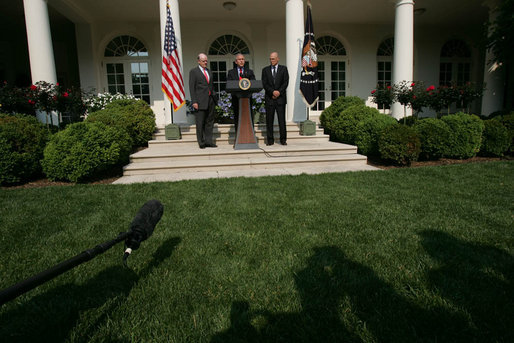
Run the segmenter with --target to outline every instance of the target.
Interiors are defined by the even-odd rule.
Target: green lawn
[[[202,180],[134,185],[83,185],[29,189],[0,189],[0,289],[5,288],[126,231],[134,215],[146,200],[154,198],[164,203],[164,214],[154,233],[129,259],[130,270],[122,267],[123,244],[0,307],[0,342],[7,342],[337,342],[514,342],[514,162],[483,163],[336,174]]]

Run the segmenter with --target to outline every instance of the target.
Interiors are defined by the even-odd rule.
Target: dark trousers
[[[287,138],[286,126],[285,115],[285,105],[280,105],[275,102],[277,101],[272,101],[272,103],[266,103],[266,119],[267,143],[269,144],[274,143],[273,125],[274,121],[274,115],[276,110],[279,126],[280,142],[282,143],[286,142]]]
[[[197,139],[199,146],[203,146],[207,144],[214,144],[213,139],[213,129],[215,117],[215,103],[213,98],[209,96],[209,102],[207,110],[198,110],[195,115],[196,127],[196,133]]]

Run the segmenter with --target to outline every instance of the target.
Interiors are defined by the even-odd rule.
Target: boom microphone
[[[157,200],[153,199],[145,203],[137,213],[130,225],[129,230],[129,235],[125,242],[125,251],[123,257],[123,264],[127,267],[127,257],[135,250],[137,250],[142,242],[152,235],[155,227],[161,218],[163,213],[163,205]]]
[[[0,306],[26,292],[52,279],[77,266],[92,259],[98,255],[103,253],[116,244],[125,240],[125,245],[127,249],[123,258],[123,262],[126,267],[126,260],[132,251],[138,249],[141,242],[147,239],[153,232],[156,225],[161,218],[163,213],[163,206],[158,200],[150,200],[143,205],[134,218],[130,226],[130,230],[119,234],[115,239],[99,244],[93,248],[89,249],[70,259],[60,263],[40,273],[22,281],[10,287],[0,291]]]

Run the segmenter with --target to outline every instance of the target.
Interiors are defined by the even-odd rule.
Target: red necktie
[[[207,83],[209,83],[209,79],[208,75],[205,68],[204,70],[203,68],[203,72],[205,77],[207,81]]]
[[[243,70],[241,67],[239,70],[239,79],[241,80],[243,77]]]
[[[202,68],[203,70],[203,72],[208,84],[209,84],[209,80],[208,73],[207,74],[206,69]],[[211,91],[209,89],[209,95],[211,95]]]

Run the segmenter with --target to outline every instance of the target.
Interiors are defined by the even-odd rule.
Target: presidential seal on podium
[[[251,86],[251,81],[247,78],[242,78],[239,82],[239,87],[240,89],[245,91],[249,89]]]

